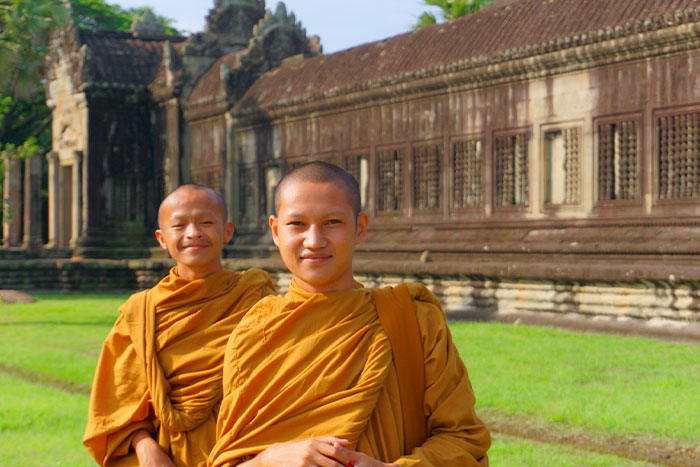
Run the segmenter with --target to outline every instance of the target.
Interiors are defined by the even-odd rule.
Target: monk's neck
[[[185,280],[189,282],[200,279],[203,279],[212,275],[218,272],[223,269],[221,264],[214,266],[203,268],[193,268],[185,266],[178,264],[176,272],[178,276]]]
[[[348,291],[356,288],[355,278],[351,276],[347,279],[327,284],[318,284],[310,283],[298,277],[293,275],[293,278],[297,286],[304,291],[310,293],[328,293]]]

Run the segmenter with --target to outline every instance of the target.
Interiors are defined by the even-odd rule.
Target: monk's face
[[[192,189],[184,189],[172,193],[163,203],[159,218],[160,227],[155,233],[160,244],[177,263],[178,275],[188,280],[203,278],[221,269],[220,253],[224,243],[229,241],[233,234],[233,224],[225,219],[221,207],[212,196],[204,190]]]
[[[352,258],[355,246],[364,240],[368,223],[367,214],[361,213],[356,219],[344,189],[337,184],[331,183],[299,182],[291,182],[284,185],[279,195],[278,216],[271,216],[269,221],[274,242],[279,248],[282,259],[292,274],[297,284],[305,290],[317,293],[354,289],[354,281],[352,271]]]

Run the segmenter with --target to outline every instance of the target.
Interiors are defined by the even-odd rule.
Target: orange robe
[[[384,462],[396,462],[402,466],[479,466],[477,459],[487,464],[486,452],[490,444],[490,437],[487,429],[474,412],[475,400],[466,370],[452,341],[443,313],[432,294],[422,285],[409,284],[422,340],[426,381],[423,400],[428,439],[410,453],[403,450],[403,426],[398,384],[389,341],[379,321],[370,289],[358,288],[347,291],[318,294],[303,291],[293,281],[289,293],[283,297],[266,297],[250,310],[233,333],[227,347],[224,368],[224,397],[217,426],[217,443],[210,455],[210,466],[234,465],[252,457],[274,443],[314,437],[335,436],[349,440],[352,448]]]
[[[105,466],[138,466],[138,460],[130,445],[136,430],[143,429],[150,431],[163,449],[170,455],[176,465],[189,466],[203,466],[215,441],[215,426],[222,395],[222,367],[226,342],[243,315],[261,298],[274,292],[274,288],[265,272],[255,269],[240,273],[225,269],[203,279],[187,281],[178,276],[175,269],[152,289],[132,295],[120,309],[121,313],[104,343],[93,381],[88,420],[83,442],[99,464]]]

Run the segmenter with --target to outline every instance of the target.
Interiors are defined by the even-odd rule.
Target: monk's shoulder
[[[236,287],[244,288],[249,291],[259,291],[262,297],[275,293],[275,288],[267,272],[256,268],[253,268],[241,271],[238,273],[240,276],[236,285]]]
[[[119,309],[119,311],[123,319],[127,321],[139,321],[143,320],[144,312],[144,308],[146,307],[147,295],[150,289],[148,289],[132,294]]]
[[[406,283],[406,285],[415,309],[417,321],[422,334],[430,334],[441,333],[447,326],[445,315],[441,304],[435,295],[423,284],[412,282]]]

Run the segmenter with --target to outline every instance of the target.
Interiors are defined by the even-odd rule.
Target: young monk
[[[276,191],[276,215],[269,218],[272,236],[293,279],[287,295],[265,297],[247,313],[233,333],[227,346],[224,367],[224,398],[217,426],[218,441],[210,456],[210,465],[362,467],[373,466],[485,466],[491,436],[474,411],[475,400],[466,370],[453,343],[440,304],[424,286],[416,284],[390,289],[367,289],[353,279],[352,262],[354,247],[365,239],[369,217],[360,211],[360,197],[357,182],[349,173],[333,165],[316,161],[295,169],[283,178]],[[399,350],[379,318],[386,310],[377,306],[374,294],[383,291],[395,294],[397,301],[381,302],[383,307],[398,307],[399,325],[416,323],[416,346]],[[401,405],[417,392],[417,411]],[[399,386],[399,375],[408,369],[410,379]],[[401,309],[398,300],[405,291],[407,307]],[[412,360],[401,352],[407,349],[418,355]]]
[[[215,441],[216,420],[222,396],[222,365],[227,340],[245,312],[261,298],[275,291],[265,272],[254,269],[241,273],[222,268],[220,257],[223,244],[231,239],[235,227],[227,219],[226,207],[221,196],[209,188],[190,184],[176,188],[160,205],[156,235],[158,241],[176,262],[169,274],[152,289],[133,294],[120,309],[120,315],[104,343],[93,382],[88,421],[83,442],[97,462],[104,466],[204,466]]]

